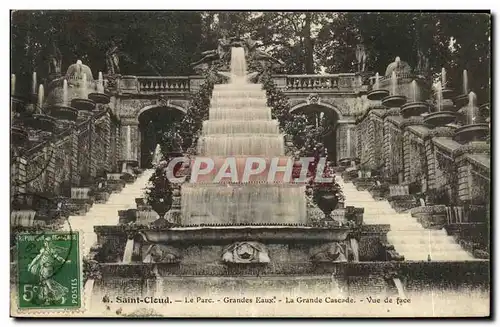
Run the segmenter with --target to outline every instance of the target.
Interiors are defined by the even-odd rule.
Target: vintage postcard
[[[11,312],[12,317],[146,317],[490,317],[491,121],[491,16],[489,12],[436,12],[78,11],[12,10],[11,15],[11,86],[10,90],[11,174],[10,260]]]

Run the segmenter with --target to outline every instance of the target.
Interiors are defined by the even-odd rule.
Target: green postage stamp
[[[75,232],[48,232],[41,234],[32,234],[22,233],[17,236],[17,269],[18,291],[19,309],[40,308],[81,308],[81,287],[79,253],[79,234]]]

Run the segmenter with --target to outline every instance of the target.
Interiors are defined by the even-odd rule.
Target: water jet
[[[396,71],[394,70],[391,75],[391,88],[390,95],[382,99],[382,105],[383,105],[390,108],[397,108],[402,106],[407,101],[406,97],[402,95],[398,95],[397,84],[397,78]],[[396,58],[399,59],[399,57]]]

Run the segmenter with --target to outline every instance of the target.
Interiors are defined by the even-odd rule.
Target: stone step
[[[366,196],[371,196],[371,193],[367,190],[358,190],[354,187],[342,187],[342,190],[344,194],[350,194],[359,193],[359,195]]]
[[[424,235],[427,237],[432,237],[437,238],[452,237],[448,235],[444,229],[440,230],[429,229],[425,229],[419,225],[421,227],[417,230],[408,230],[408,232],[401,230],[398,231],[398,236],[403,238],[408,237],[414,237],[418,235]]]
[[[431,237],[430,240],[428,236],[411,236],[407,235],[403,237],[395,234],[394,232],[388,232],[388,240],[392,244],[397,245],[395,244],[401,245],[401,244],[405,245],[426,244],[430,242],[437,244],[454,244],[458,245],[453,237],[449,236],[443,237]],[[410,231],[401,231],[404,232],[412,232]]]
[[[427,261],[430,254],[431,261],[463,261],[474,260],[474,258],[463,250],[459,251],[439,252],[430,252],[426,251],[420,252],[413,251],[405,255],[405,260],[410,261]]]
[[[106,204],[114,205],[112,204],[131,204],[135,205],[135,200],[137,197],[133,196],[135,197],[126,197],[118,198],[107,201]]]
[[[84,235],[83,255],[87,254],[91,247],[97,240],[97,236],[94,232],[94,226],[101,225],[117,225],[119,221],[118,210],[135,209],[136,207],[135,198],[144,197],[145,188],[153,172],[151,169],[143,172],[132,184],[127,184],[119,193],[112,193],[106,203],[98,204],[97,203],[92,206],[85,216],[70,216],[63,226],[63,230],[81,231]]]
[[[381,203],[387,200],[377,200],[373,198],[371,194],[367,193],[368,194],[358,194],[358,192],[357,191],[351,192],[345,192],[343,189],[343,193],[346,197],[346,200],[352,200],[357,201],[357,200],[365,202]]]
[[[384,215],[378,214],[364,214],[363,217],[363,221],[368,222],[368,221],[372,223],[393,223],[398,225],[407,223],[409,224],[414,223],[418,223],[416,224],[420,225],[416,220],[410,217],[401,216],[401,217],[396,216],[393,214],[388,214]]]
[[[373,213],[367,212],[369,213],[364,213],[363,216],[364,221],[372,221],[379,222],[384,221],[389,222],[393,222],[396,224],[404,222],[408,223],[413,222],[417,223],[416,219],[406,216],[399,216],[395,213]]]
[[[394,211],[390,211],[387,209],[374,210],[374,209],[365,208],[363,215],[366,218],[371,218],[376,220],[381,219],[387,219],[388,216],[391,219],[399,220],[403,218],[410,218],[412,217],[404,216],[398,216],[398,213]]]
[[[397,223],[390,221],[376,221],[364,220],[364,223],[371,225],[382,224],[387,224],[391,225],[390,228],[391,231],[424,231],[423,227],[419,224],[415,222],[395,222]]]
[[[346,198],[345,202],[347,203],[358,204],[366,206],[383,207],[390,207],[392,208],[390,203],[389,202],[384,200],[382,201],[377,201],[372,198],[368,199],[364,199],[360,198],[355,195],[352,195],[350,199],[347,195]]]
[[[396,250],[401,253],[402,252],[406,253],[417,252],[423,252],[438,253],[460,251],[463,249],[458,244],[440,243],[418,244],[393,244]]]
[[[380,221],[376,222],[372,221],[369,221],[365,223],[368,224],[389,224],[390,226],[390,230],[393,231],[401,231],[399,232],[408,231],[420,231],[424,230],[420,224],[416,223],[395,223],[388,221]]]

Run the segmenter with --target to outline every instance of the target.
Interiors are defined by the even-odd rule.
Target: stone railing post
[[[272,79],[274,83],[278,89],[284,89],[287,85],[286,79],[286,75],[274,75],[273,74]]]
[[[203,76],[195,75],[191,76],[189,76],[189,91],[192,93],[194,93],[198,91],[205,80]]]
[[[125,93],[134,94],[138,93],[138,80],[136,76],[127,75],[125,76],[120,76],[117,80],[117,87],[118,93],[122,94]]]

